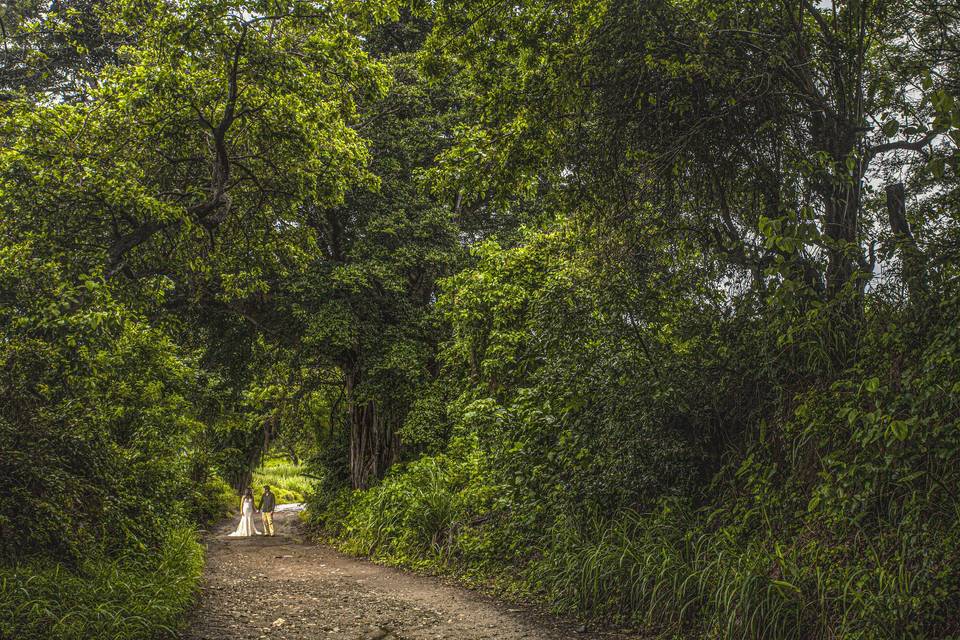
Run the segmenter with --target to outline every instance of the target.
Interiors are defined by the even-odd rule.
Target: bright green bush
[[[198,417],[195,360],[166,333],[123,304],[102,279],[90,276],[78,282],[68,279],[61,265],[35,257],[29,243],[0,246],[0,364],[6,373],[0,380],[0,476],[3,480],[0,502],[0,638],[137,638],[170,637],[194,594],[202,563],[201,549],[188,529],[191,517],[200,521],[216,516],[223,502],[223,484],[196,485],[193,478],[197,469],[195,436],[202,426]]]
[[[211,475],[201,484],[194,487],[185,504],[187,513],[191,520],[203,525],[208,525],[216,522],[225,517],[233,510],[237,508],[238,498],[234,489],[217,475]]]
[[[184,612],[192,603],[203,565],[203,551],[192,530],[178,528],[165,536],[158,550],[149,552],[141,550],[127,552],[113,559],[92,556],[84,558],[76,568],[41,560],[0,568],[0,638],[42,638],[52,640],[88,640],[92,638],[118,640],[146,640],[177,637],[176,632]]]
[[[502,561],[502,549],[495,548],[484,525],[502,509],[497,487],[488,482],[491,475],[487,459],[474,436],[453,441],[449,453],[423,457],[409,464],[397,466],[377,487],[365,492],[344,490],[323,503],[316,497],[311,501],[310,518],[348,552],[371,556],[395,564],[441,570],[458,566],[474,569]]]
[[[5,373],[0,380],[0,437],[5,453],[0,458],[0,476],[6,482],[0,496],[0,561],[17,561],[31,555],[77,560],[93,548],[115,552],[156,545],[171,520],[185,516],[183,498],[191,495],[192,437],[201,427],[195,404],[197,370],[193,359],[166,334],[120,302],[102,279],[91,277],[83,283],[70,282],[60,265],[37,258],[26,243],[0,247],[0,332],[0,363]]]

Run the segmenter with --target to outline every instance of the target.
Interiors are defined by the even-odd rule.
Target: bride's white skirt
[[[257,535],[262,535],[260,531],[255,527],[252,505],[248,504],[244,504],[243,512],[240,519],[237,529],[232,533],[228,534],[229,537],[247,537]]]

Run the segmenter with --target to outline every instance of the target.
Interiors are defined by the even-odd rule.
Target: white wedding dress
[[[247,537],[257,535],[261,535],[261,532],[256,529],[254,521],[254,507],[253,500],[249,498],[245,498],[242,503],[241,517],[237,528],[234,532],[229,534],[229,537]]]

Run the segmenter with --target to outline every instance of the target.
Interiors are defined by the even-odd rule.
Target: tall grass
[[[724,534],[693,534],[680,518],[647,516],[628,512],[612,523],[598,521],[584,532],[560,522],[551,533],[552,547],[543,550],[542,559],[531,567],[531,579],[545,591],[556,608],[638,624],[658,630],[678,632],[695,625],[716,638],[783,638],[818,637],[806,628],[807,603],[802,601],[792,564],[785,557],[779,568],[774,568],[766,551],[750,545],[738,548],[724,542]]]
[[[701,512],[686,515],[670,509],[650,514],[628,512],[613,521],[598,521],[583,530],[560,521],[550,532],[550,542],[530,568],[529,577],[557,609],[639,625],[666,635],[693,633],[696,637],[807,640],[842,638],[938,638],[955,606],[936,596],[938,588],[946,596],[944,573],[948,557],[932,557],[928,549],[911,549],[908,541],[916,539],[905,531],[890,531],[882,550],[874,548],[859,557],[855,548],[826,549],[814,539],[806,542],[788,538],[743,537],[728,529],[706,527]]]
[[[177,637],[177,628],[183,615],[191,604],[203,568],[203,551],[192,530],[184,528],[171,531],[156,553],[132,552],[113,560],[91,558],[75,571],[47,561],[0,568],[0,638],[66,640],[149,640]]]
[[[657,637],[738,638],[781,640],[809,640],[952,637],[955,598],[951,599],[953,574],[951,553],[958,535],[929,534],[943,541],[935,545],[906,528],[871,533],[868,544],[834,538],[822,531],[815,537],[807,528],[773,530],[745,525],[734,512],[694,510],[677,501],[648,513],[625,511],[613,519],[596,519],[585,524],[582,514],[558,518],[552,527],[542,531],[539,548],[527,537],[522,544],[528,550],[519,560],[509,552],[509,520],[490,516],[490,500],[478,500],[475,488],[483,475],[463,472],[447,456],[439,455],[412,462],[366,492],[343,492],[327,506],[325,528],[344,551],[374,557],[391,564],[452,574],[524,596],[537,593],[560,612],[642,627]]]
[[[264,461],[262,465],[254,472],[252,483],[255,495],[259,499],[264,486],[270,486],[277,499],[278,504],[304,502],[312,487],[312,480],[304,475],[305,471],[303,465],[298,465],[282,458],[271,458]]]
[[[343,524],[343,532],[347,550],[354,553],[397,560],[406,563],[422,559],[434,559],[449,552],[456,523],[461,516],[455,504],[456,489],[452,475],[442,460],[427,457],[413,464],[405,476],[394,475],[374,490],[363,495],[362,502],[354,506]],[[402,476],[403,481],[392,481]]]

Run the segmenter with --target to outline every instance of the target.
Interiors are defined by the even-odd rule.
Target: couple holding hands
[[[247,537],[257,535],[264,535],[256,529],[253,516],[255,512],[260,511],[265,533],[270,536],[274,536],[273,512],[276,506],[276,499],[269,486],[265,486],[259,505],[255,507],[252,487],[247,487],[241,500],[241,512],[240,521],[235,531],[229,534],[229,537]]]

